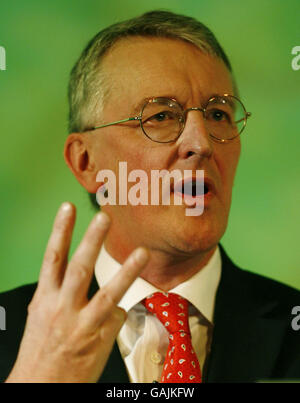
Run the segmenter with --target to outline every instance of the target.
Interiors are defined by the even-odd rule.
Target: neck
[[[202,269],[208,262],[212,256],[216,248],[215,246],[213,249],[208,252],[199,254],[195,256],[175,257],[165,256],[161,251],[151,251],[152,258],[149,265],[144,270],[141,275],[142,278],[163,291],[168,291],[185,281],[186,281]]]
[[[139,276],[159,289],[166,292],[192,277],[194,275],[202,269],[208,262],[217,248],[217,244],[210,249],[211,250],[200,252],[195,255],[193,255],[178,253],[171,254],[161,250],[153,249],[150,250],[150,255],[151,257],[149,263]],[[116,260],[120,263],[123,264],[129,253],[128,249],[126,248],[127,252],[123,254],[121,250],[125,250],[119,242],[117,248],[109,242],[105,242],[105,247],[108,253]]]

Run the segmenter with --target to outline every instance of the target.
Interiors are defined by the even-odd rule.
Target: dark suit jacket
[[[300,331],[293,330],[291,324],[293,317],[291,313],[293,306],[300,306],[300,292],[273,280],[242,270],[235,266],[225,253],[221,246],[222,268],[221,280],[217,291],[211,352],[207,360],[203,374],[203,382],[250,382],[273,379],[286,380],[300,380]],[[27,307],[35,291],[36,284],[31,284],[0,294],[0,305],[6,309],[6,331],[0,331],[0,381],[4,381],[9,374],[15,361],[24,329],[27,312]],[[124,362],[121,356],[116,342],[99,382],[129,382]],[[98,288],[97,283],[94,277],[89,292],[90,299]]]

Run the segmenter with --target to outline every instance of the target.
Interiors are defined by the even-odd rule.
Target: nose
[[[212,146],[212,142],[206,127],[202,109],[198,108],[191,108],[186,111],[186,120],[184,129],[181,135],[177,140],[179,157],[183,159],[191,158],[196,156],[202,159],[211,157],[213,151]]]

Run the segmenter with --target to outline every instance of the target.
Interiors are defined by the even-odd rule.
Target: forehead
[[[102,64],[102,68],[109,86],[109,104],[113,103],[120,106],[126,101],[128,110],[132,110],[142,99],[161,96],[174,97],[184,105],[193,102],[204,102],[211,96],[216,94],[233,93],[231,74],[221,59],[204,53],[194,45],[177,39],[161,38],[132,37],[120,40],[114,45],[104,59]]]

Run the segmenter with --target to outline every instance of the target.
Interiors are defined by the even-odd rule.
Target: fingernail
[[[97,223],[102,227],[108,227],[110,224],[110,219],[108,215],[102,212],[100,213],[98,213],[96,217]]]
[[[70,214],[72,210],[72,206],[71,203],[67,202],[66,202],[62,203],[62,204],[60,208],[60,212],[62,212],[64,214]]]
[[[149,258],[149,254],[147,249],[142,247],[140,247],[134,252],[134,256],[133,256],[135,260],[136,260],[138,264],[143,265],[147,262]]]

